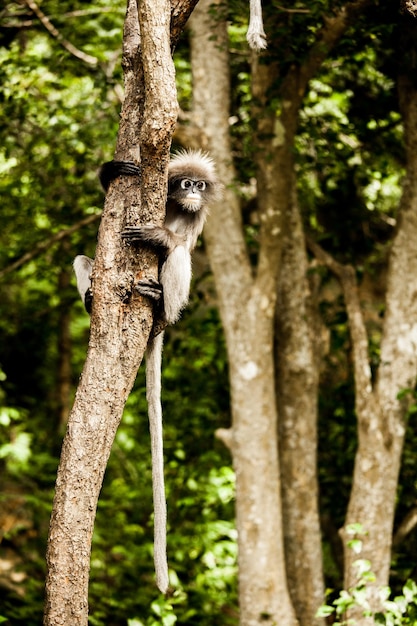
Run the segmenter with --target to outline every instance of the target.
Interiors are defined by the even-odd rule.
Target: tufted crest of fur
[[[168,177],[170,181],[181,179],[188,177],[194,180],[205,180],[210,189],[210,201],[214,201],[220,199],[220,195],[222,187],[217,177],[213,159],[206,153],[200,150],[182,150],[172,156],[169,164]]]

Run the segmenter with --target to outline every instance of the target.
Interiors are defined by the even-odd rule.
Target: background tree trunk
[[[314,338],[314,318],[307,275],[308,266],[303,228],[294,189],[285,237],[279,285],[277,309],[276,382],[279,417],[279,441],[286,564],[289,588],[300,625],[307,626],[324,623],[323,619],[316,617],[317,610],[324,600],[324,586],[321,537],[318,504],[317,451],[317,407],[319,372],[317,349]]]
[[[297,615],[305,625],[314,623],[316,610],[322,599],[323,585],[317,504],[316,439],[315,435],[317,378],[312,342],[306,319],[300,319],[306,308],[306,262],[303,237],[293,198],[294,163],[293,156],[299,109],[308,84],[353,19],[366,6],[366,0],[360,0],[346,5],[325,24],[301,66],[292,66],[284,78],[279,75],[280,67],[267,53],[261,64],[255,55],[252,61],[252,119],[256,129],[253,147],[257,173],[257,194],[259,225],[259,245],[258,262],[252,278],[243,236],[242,223],[236,199],[227,196],[221,207],[213,208],[205,233],[210,262],[215,278],[229,355],[232,398],[233,428],[226,438],[232,451],[236,477],[236,506],[239,541],[239,591],[242,624],[256,624],[262,615],[281,624],[295,623],[296,619],[288,594],[283,543],[279,464],[275,449],[277,445],[277,398],[273,382],[275,366],[273,355],[273,323],[282,247],[289,219],[295,231],[287,241],[287,276],[283,276],[280,295],[281,303],[297,313],[291,321],[284,305],[280,313],[281,334],[284,328],[294,337],[281,335],[283,353],[279,355],[279,406],[284,416],[281,432],[284,438],[280,451],[285,452],[283,470],[286,512],[287,568]],[[225,124],[229,111],[225,96],[229,85],[225,26],[217,10],[216,20],[209,16],[208,3],[202,2],[192,18],[192,64],[195,81],[193,95],[200,137],[218,162],[220,174],[226,185],[233,185],[230,147]],[[269,102],[279,83],[277,97],[284,102],[279,117]],[[295,364],[292,341],[301,339],[303,344],[296,352],[304,358],[303,365]],[[294,489],[302,475],[305,489],[295,496]],[[306,575],[312,593],[306,602]],[[304,383],[301,397],[295,398],[300,390],[300,376]],[[293,416],[295,410],[304,410],[296,421]],[[278,494],[269,487],[272,480],[278,487]],[[310,524],[304,524],[307,509]],[[277,13],[268,13],[273,21]]]
[[[211,0],[202,0],[191,18],[192,71],[195,78],[193,95],[195,109],[199,115],[195,120],[204,142],[216,161],[221,179],[226,185],[226,196],[223,202],[212,208],[205,235],[211,267],[214,273],[229,357],[233,426],[227,436],[236,474],[236,511],[238,535],[240,623],[245,626],[266,625],[294,626],[296,620],[287,588],[283,545],[282,520],[277,443],[277,420],[274,381],[273,342],[273,323],[276,293],[275,288],[279,262],[282,212],[263,212],[264,224],[261,258],[256,279],[252,277],[243,235],[239,203],[229,187],[233,184],[232,160],[228,130],[229,100],[225,96],[230,90],[228,63],[226,20],[210,12]],[[269,172],[271,176],[274,170],[271,165]]]
[[[415,55],[407,54],[412,66],[404,66],[398,81],[399,101],[404,123],[407,172],[403,184],[403,192],[400,205],[397,231],[390,254],[385,314],[379,366],[375,386],[371,386],[371,377],[366,346],[362,357],[357,357],[355,361],[356,407],[358,422],[358,449],[355,460],[354,478],[343,535],[348,538],[349,524],[361,523],[365,534],[360,537],[363,545],[360,557],[368,559],[376,576],[375,587],[388,585],[390,567],[393,527],[397,488],[408,409],[412,401],[417,371],[417,259],[415,248],[417,232],[417,92],[411,77],[415,72]],[[355,584],[358,576],[353,563],[359,557],[345,546],[345,584],[347,588]],[[407,45],[415,45],[417,30],[408,16],[404,36]],[[379,602],[376,594],[371,597],[373,609],[379,609]],[[360,616],[360,610],[353,613],[364,624],[371,622]],[[368,372],[367,377],[363,378],[362,371]]]

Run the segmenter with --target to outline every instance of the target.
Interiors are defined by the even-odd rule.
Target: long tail
[[[161,592],[165,593],[168,588],[168,570],[166,550],[166,521],[167,517],[164,478],[163,447],[162,413],[161,398],[161,374],[163,339],[164,333],[163,331],[149,341],[146,356],[146,379],[148,410],[151,441],[154,512],[154,559],[157,585]]]
[[[263,25],[263,22],[261,0],[250,0],[250,17],[249,26],[247,31],[246,38],[251,48],[258,51],[267,47],[266,37]]]

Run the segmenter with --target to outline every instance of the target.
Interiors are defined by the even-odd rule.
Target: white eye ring
[[[181,188],[183,189],[187,189],[191,188],[193,184],[191,180],[189,179],[182,179],[181,182]]]
[[[206,188],[206,182],[202,180],[195,182],[195,187],[196,187],[198,191],[204,191]]]

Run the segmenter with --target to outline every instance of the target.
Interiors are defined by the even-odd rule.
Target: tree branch
[[[25,4],[33,11],[47,31],[57,40],[64,49],[77,58],[90,65],[96,66],[99,63],[97,58],[85,53],[77,48],[63,37],[61,33],[56,28],[49,19],[43,12],[34,0],[24,0]]]
[[[286,93],[289,88],[292,94],[293,105],[298,109],[303,98],[309,82],[315,75],[330,52],[335,46],[353,21],[373,0],[354,0],[343,5],[334,16],[325,19],[325,24],[318,32],[315,43],[312,46],[304,62],[299,66],[293,66],[283,83],[282,92]],[[296,82],[297,86],[295,93],[290,87]],[[297,81],[294,80],[294,74],[297,74]]]
[[[407,514],[403,520],[400,524],[395,533],[393,539],[393,545],[398,546],[405,538],[417,525],[417,506],[414,506]]]
[[[221,441],[229,450],[232,454],[233,452],[233,435],[232,428],[218,428],[215,432],[215,437]]]
[[[371,369],[369,363],[369,344],[360,304],[355,272],[353,267],[340,264],[318,244],[311,239],[307,237],[307,245],[318,261],[329,268],[338,278],[343,290],[349,325],[352,347],[356,395],[356,407],[358,416],[363,415],[365,410],[369,410],[369,400],[372,393],[372,382]]]
[[[174,50],[187,21],[198,2],[198,0],[171,0],[171,23],[170,27],[171,33],[171,50]]]
[[[68,237],[81,228],[99,220],[102,214],[94,214],[84,218],[70,227],[62,230],[45,240],[36,244],[31,251],[27,252],[14,262],[0,271],[0,278],[14,271],[48,249],[54,244]]]
[[[277,5],[276,8],[281,11],[287,13],[302,13],[306,14],[311,13],[311,10],[309,9],[305,9],[297,8],[293,9],[281,6],[282,5]]]

